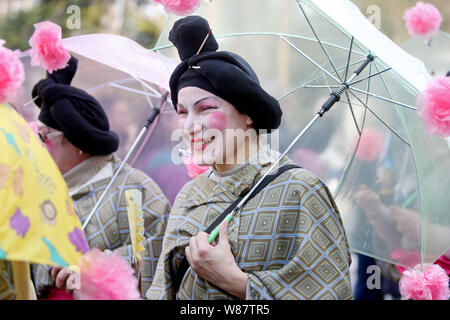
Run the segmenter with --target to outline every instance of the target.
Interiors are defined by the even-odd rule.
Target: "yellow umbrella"
[[[65,183],[57,167],[48,153],[36,137],[28,125],[12,107],[0,103],[0,259],[28,263],[39,263],[67,267],[71,265],[77,265],[82,254],[88,250],[88,246],[75,211]],[[24,286],[29,285],[29,272],[26,264],[18,264],[13,262],[14,281],[22,281]],[[15,287],[18,296],[27,297],[26,293],[29,289],[15,282]],[[24,272],[24,277],[19,276],[20,272]]]

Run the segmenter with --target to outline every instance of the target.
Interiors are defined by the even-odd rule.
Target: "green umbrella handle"
[[[217,237],[219,233],[220,227],[224,222],[225,220],[229,222],[232,220],[234,214],[230,213],[224,219],[211,233],[208,239],[208,243],[212,243]]]

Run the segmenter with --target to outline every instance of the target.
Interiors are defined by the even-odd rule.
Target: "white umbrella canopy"
[[[426,134],[415,105],[418,93],[425,88],[430,77],[423,63],[403,50],[371,24],[350,0],[313,0],[265,1],[263,6],[260,1],[217,0],[202,5],[194,14],[204,16],[208,20],[221,50],[233,51],[244,57],[256,71],[264,88],[280,101],[284,113],[279,132],[279,149],[283,152],[334,91],[340,90],[341,99],[325,116],[314,124],[299,141],[289,154],[293,160],[315,173],[330,186],[340,209],[352,250],[411,268],[415,264],[432,262],[450,247],[450,218],[447,211],[450,206],[448,195],[450,160],[450,151],[444,139]],[[177,58],[176,50],[168,40],[169,30],[180,17],[170,16],[155,49],[171,58]],[[370,54],[373,58],[358,76],[351,76],[367,59]]]

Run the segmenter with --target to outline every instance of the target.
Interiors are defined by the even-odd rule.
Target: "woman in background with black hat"
[[[107,116],[96,99],[81,89],[70,86],[77,68],[77,60],[73,57],[66,68],[52,73],[33,87],[33,97],[41,110],[39,116],[39,134],[44,144],[62,173],[74,203],[75,211],[83,224],[111,179],[121,160],[112,154],[117,150],[119,143],[118,135],[110,130]],[[131,262],[130,233],[126,206],[125,193],[126,189],[137,189],[142,192],[142,205],[146,240],[145,252],[141,269],[141,290],[143,295],[150,286],[160,250],[170,206],[166,198],[156,183],[144,173],[125,164],[106,198],[86,227],[85,232],[90,247],[102,250],[114,250]],[[38,265],[33,267],[34,280],[37,290],[41,297],[45,297],[46,290],[54,286],[64,290],[70,273],[67,269]]]
[[[153,283],[146,296],[151,299],[352,299],[352,293],[349,274],[350,253],[339,212],[326,186],[310,172],[295,166],[286,156],[282,158],[277,175],[236,213],[230,223],[221,224],[218,242],[209,243],[206,230],[221,214],[254,186],[280,155],[257,139],[262,130],[274,130],[279,126],[282,113],[279,103],[260,86],[257,76],[245,60],[233,53],[220,51],[206,19],[196,16],[190,16],[175,22],[168,38],[177,48],[182,61],[175,70],[170,79],[172,101],[179,115],[179,125],[184,131],[184,137],[197,163],[213,167],[184,186],[178,195],[172,209],[163,243],[163,247]]]

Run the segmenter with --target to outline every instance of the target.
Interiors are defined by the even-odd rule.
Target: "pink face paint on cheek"
[[[209,116],[208,120],[208,124],[209,128],[215,128],[213,129],[223,130],[226,126],[226,116],[224,112],[220,111],[215,111]]]
[[[52,154],[52,153],[54,150],[54,146],[51,140],[49,139],[47,139],[44,143],[45,148],[47,149],[50,154]]]

